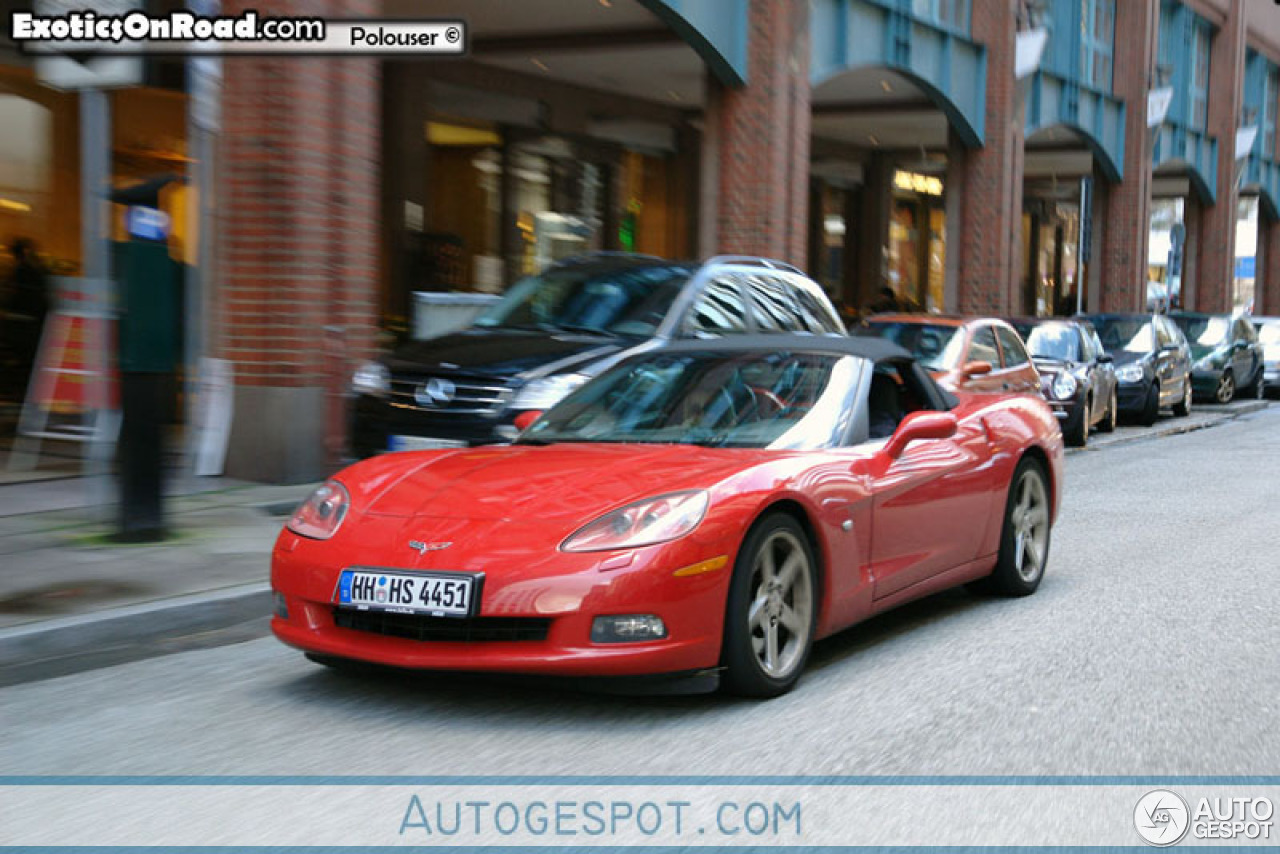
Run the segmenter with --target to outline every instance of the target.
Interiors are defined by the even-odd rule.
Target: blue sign
[[[128,209],[126,217],[126,230],[130,236],[139,239],[160,242],[166,241],[169,233],[170,217],[162,211],[154,208],[139,206],[133,206]]]
[[[1256,278],[1256,256],[1241,256],[1236,258],[1235,272],[1234,275],[1236,279],[1252,279]]]

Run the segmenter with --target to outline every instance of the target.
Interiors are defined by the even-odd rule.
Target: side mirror
[[[884,451],[892,459],[898,458],[912,441],[931,439],[939,440],[952,437],[958,429],[958,423],[955,415],[949,412],[919,411],[907,415],[887,442]]]
[[[1110,364],[1114,362],[1112,355],[1104,352],[1097,356],[1097,362],[1101,364]]]
[[[532,410],[520,413],[514,420],[514,425],[521,433],[526,430],[544,413],[540,410]]]
[[[964,364],[961,371],[966,375],[971,377],[989,374],[993,369],[991,362],[978,360],[980,361],[971,361]]]

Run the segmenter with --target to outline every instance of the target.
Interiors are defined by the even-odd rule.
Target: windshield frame
[[[720,449],[814,451],[841,447],[848,444],[860,411],[859,388],[871,362],[863,357],[845,353],[793,348],[778,352],[743,350],[704,350],[695,348],[673,351],[662,349],[632,356],[580,387],[539,417],[515,442],[524,445],[561,444],[598,444],[709,447]],[[655,374],[682,360],[686,363],[675,378],[682,379],[691,368],[704,376],[730,367],[735,375],[745,368],[762,367],[771,359],[792,359],[826,360],[826,377],[802,415],[790,422],[777,421],[785,427],[764,444],[753,441],[732,441],[735,424],[722,434],[696,435],[703,425],[690,425],[683,435],[666,435],[664,431],[683,429],[664,425],[658,429],[665,435],[618,433],[593,437],[560,429],[550,432],[557,417],[579,418],[613,388],[627,394],[635,393],[621,384],[651,363]],[[649,400],[673,411],[689,397],[690,388],[705,391],[702,387],[689,386]],[[602,407],[601,416],[616,417]],[[777,419],[761,418],[757,423],[764,424]],[[710,409],[710,398],[701,411]],[[789,368],[773,366],[782,373]]]

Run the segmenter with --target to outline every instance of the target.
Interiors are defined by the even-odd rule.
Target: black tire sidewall
[[[725,669],[722,680],[723,689],[740,696],[762,698],[776,697],[792,689],[805,669],[812,647],[821,600],[821,584],[814,550],[803,528],[792,516],[784,512],[771,512],[762,517],[749,530],[736,559],[725,610],[721,663]],[[745,617],[751,601],[751,577],[755,558],[764,542],[779,529],[789,532],[801,543],[808,559],[813,605],[811,611],[808,641],[798,664],[788,677],[781,679],[768,676],[760,667],[751,644],[751,631]]]
[[[1033,458],[1024,457],[1015,469],[1008,488],[999,548],[996,565],[990,577],[990,587],[993,591],[1006,596],[1024,596],[1035,593],[1046,574],[1052,539],[1052,527],[1051,523],[1046,539],[1046,544],[1041,571],[1034,582],[1028,582],[1020,576],[1014,562],[1015,541],[1011,519],[1016,499],[1016,489],[1027,471],[1034,470],[1039,474],[1047,498],[1051,501],[1051,491],[1049,479],[1043,464]]]

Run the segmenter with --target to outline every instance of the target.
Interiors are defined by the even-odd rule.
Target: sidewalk
[[[0,484],[0,685],[82,668],[84,655],[91,654],[95,664],[156,653],[146,647],[162,647],[206,633],[233,628],[242,636],[249,621],[255,624],[249,635],[265,634],[269,610],[268,567],[270,550],[288,512],[312,490],[313,486],[260,486],[221,478],[191,482],[172,490],[166,504],[173,536],[162,544],[122,545],[108,541],[115,506],[93,506],[93,496],[111,490],[108,484],[95,491],[86,478],[70,477]]]

